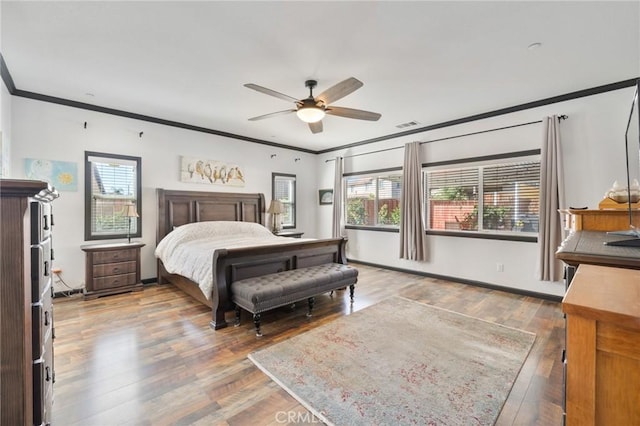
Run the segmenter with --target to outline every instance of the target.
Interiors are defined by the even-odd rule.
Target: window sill
[[[383,226],[374,226],[352,225],[347,225],[346,224],[345,229],[364,230],[373,231],[388,232],[392,232],[399,233],[399,228],[397,227]]]
[[[508,241],[517,241],[522,242],[537,243],[537,235],[527,234],[517,235],[522,233],[511,233],[499,234],[486,232],[470,231],[443,231],[427,230],[425,235],[432,235],[452,237],[472,238]],[[399,227],[366,226],[348,225],[344,229],[355,230],[359,230],[379,232],[386,232],[399,233]]]
[[[512,241],[528,242],[537,243],[537,235],[528,233],[525,234],[517,232],[503,233],[493,233],[485,231],[449,231],[427,230],[426,235],[433,235],[453,237],[473,238]]]

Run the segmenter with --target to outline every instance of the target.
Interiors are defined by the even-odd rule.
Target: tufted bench
[[[309,310],[307,315],[311,317],[314,301],[313,296],[349,286],[351,299],[353,303],[354,291],[354,286],[357,281],[358,270],[347,265],[336,263],[329,263],[309,267],[284,271],[236,281],[231,284],[231,299],[236,307],[236,326],[240,321],[240,307],[252,313],[256,329],[257,336],[261,336],[260,325],[260,316],[261,312],[288,305],[304,299],[308,300]]]

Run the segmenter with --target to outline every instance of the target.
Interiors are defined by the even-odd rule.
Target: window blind
[[[137,234],[137,220],[130,220],[126,215],[127,205],[137,203],[137,162],[123,159],[88,156],[91,167],[91,232],[93,236],[123,235],[128,233],[131,225],[131,234]]]
[[[489,166],[484,166],[483,171],[483,199],[484,203],[483,210],[483,229],[498,229],[512,231],[537,232],[538,227],[540,162],[524,162]]]
[[[508,163],[456,169],[431,171],[426,173],[426,193],[429,229],[438,230],[487,231],[494,232],[537,232],[538,228],[539,200],[539,181],[540,165],[539,161],[525,161],[527,162]]]
[[[296,177],[288,175],[273,175],[273,199],[280,201],[283,206],[283,212],[280,217],[283,227],[295,227],[295,191]]]

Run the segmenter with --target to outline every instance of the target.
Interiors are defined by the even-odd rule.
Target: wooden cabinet
[[[571,285],[563,300],[562,307],[567,316],[566,327],[566,425],[640,425],[640,271],[583,264],[579,267]]]
[[[131,291],[138,291],[142,289],[142,285],[140,277],[140,250],[144,243],[117,243],[115,244],[94,244],[81,246],[82,250],[86,252],[86,260],[85,273],[86,283],[85,300],[101,296]]]
[[[617,231],[629,229],[629,213],[628,209],[600,209],[596,210],[584,209],[568,209],[559,211],[564,216],[565,228],[572,231],[586,230],[597,231]],[[635,222],[640,214],[640,210],[636,208],[631,212]]]
[[[0,362],[1,368],[0,391],[0,425],[50,425],[53,396],[53,384],[55,380],[53,349],[54,330],[53,323],[53,296],[52,263],[54,258],[52,244],[53,217],[50,202],[59,196],[46,182],[2,179],[0,183],[0,231],[1,235],[0,278]]]

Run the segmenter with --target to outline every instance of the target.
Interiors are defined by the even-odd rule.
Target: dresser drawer
[[[93,268],[93,276],[96,278],[109,276],[121,274],[134,273],[136,272],[136,261],[129,261],[125,262],[112,263],[96,265]]]
[[[37,245],[33,245],[31,248],[31,301],[35,303],[40,300],[44,292],[44,290],[51,280],[51,275],[52,261],[51,256],[52,252],[51,247],[51,239],[47,239]]]
[[[51,419],[51,415],[50,411],[52,406],[53,394],[53,385],[55,381],[55,373],[53,367],[53,347],[49,344],[42,358],[34,362],[33,367],[33,424],[40,425],[50,423]]]
[[[32,356],[34,360],[41,358],[45,352],[45,348],[53,338],[53,305],[51,295],[48,288],[42,300],[43,301],[32,304]]]
[[[98,252],[93,253],[93,261],[94,265],[99,264],[119,262],[127,261],[136,260],[138,251],[135,249],[124,249],[120,250],[113,250]]]
[[[52,222],[51,207],[50,203],[42,203],[35,201],[30,202],[31,228],[31,245],[37,244],[43,240],[48,238],[51,233]]]
[[[95,290],[100,290],[109,289],[136,284],[136,273],[130,273],[128,274],[124,274],[106,277],[100,278],[95,278],[93,283]]]

